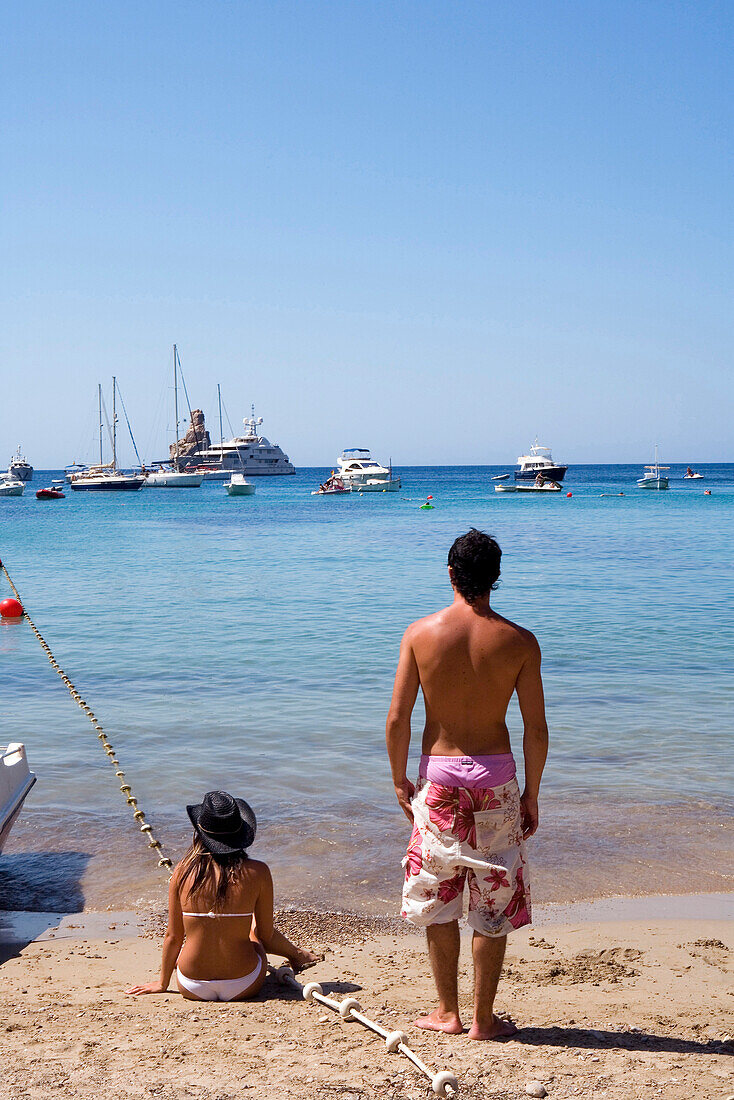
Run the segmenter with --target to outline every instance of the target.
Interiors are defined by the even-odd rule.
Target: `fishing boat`
[[[669,480],[668,476],[660,472],[669,470],[670,466],[661,466],[658,460],[658,448],[656,444],[655,449],[655,458],[654,463],[646,465],[643,477],[637,480],[637,486],[644,489],[661,490],[665,490],[669,489]]]
[[[244,473],[232,473],[230,480],[226,483],[225,488],[228,495],[233,496],[249,496],[255,493],[255,485],[246,479]]]
[[[24,745],[20,743],[11,743],[4,749],[0,749],[0,853],[2,851],[13,825],[19,814],[26,797],[36,781],[36,777],[29,769]]]
[[[683,477],[684,480],[692,480],[703,479],[704,475],[694,470],[688,465],[686,472]]]
[[[50,486],[37,490],[36,494],[36,499],[41,500],[65,499],[65,493],[63,492],[64,480],[53,480]]]
[[[127,474],[117,468],[117,435],[116,431],[117,421],[116,405],[117,383],[113,375],[112,386],[112,397],[113,407],[111,440],[112,452],[112,461],[104,464],[103,447],[103,402],[101,384],[98,385],[99,427],[99,441],[100,461],[98,465],[91,466],[79,473],[70,474],[71,489],[75,491],[139,491],[145,483],[145,477],[141,474]]]
[[[385,467],[372,458],[370,450],[362,448],[350,448],[343,451],[338,460],[338,475],[347,487],[353,491],[362,492],[389,492],[398,491],[401,487],[401,478],[393,476],[392,465]]]
[[[26,460],[21,451],[21,446],[19,445],[15,454],[11,459],[7,472],[10,477],[25,482],[32,480],[33,474],[33,468]]]
[[[567,465],[556,464],[553,460],[550,448],[540,445],[537,438],[531,447],[529,454],[519,456],[517,460],[518,469],[514,473],[515,481],[534,480],[539,472],[553,481],[562,481],[568,469]]]
[[[313,491],[311,495],[330,495],[347,493],[351,491],[349,487],[344,482],[342,478],[336,476],[335,471],[332,470],[330,477],[324,483],[320,485],[318,489]]]
[[[0,496],[15,497],[23,495],[25,487],[23,482],[7,475],[0,475]]]

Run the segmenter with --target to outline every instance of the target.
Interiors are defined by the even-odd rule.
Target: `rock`
[[[525,1091],[526,1095],[531,1097],[542,1098],[546,1097],[547,1093],[545,1088],[541,1082],[536,1080],[537,1081],[531,1081],[526,1084]]]
[[[205,418],[202,410],[196,409],[191,412],[191,423],[185,435],[178,443],[178,456],[186,456],[211,447],[210,435],[205,427]],[[176,457],[176,447],[174,443],[169,449],[171,460]]]

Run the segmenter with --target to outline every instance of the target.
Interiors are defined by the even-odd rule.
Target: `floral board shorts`
[[[414,827],[403,863],[405,870],[402,916],[414,925],[425,926],[452,921],[462,917],[464,888],[468,882],[469,895],[467,923],[476,931],[487,936],[502,936],[531,922],[531,904],[521,820],[519,791],[516,779],[493,788],[445,787],[420,778],[413,803]]]

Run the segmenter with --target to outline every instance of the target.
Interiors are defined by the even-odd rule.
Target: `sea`
[[[125,494],[67,493],[66,500],[39,502],[33,491],[61,472],[38,470],[22,498],[0,498],[0,554],[28,610],[60,663],[105,728],[139,806],[172,859],[181,855],[192,837],[186,807],[217,787],[248,800],[259,818],[253,854],[273,867],[277,904],[385,914],[398,912],[407,824],[395,801],[384,744],[384,728],[401,635],[410,622],[451,602],[445,558],[453,540],[472,526],[495,535],[503,550],[501,584],[491,600],[498,611],[534,631],[541,645],[551,747],[540,796],[540,829],[529,845],[535,901],[563,901],[601,896],[716,892],[732,888],[734,656],[734,465],[702,465],[703,481],[683,481],[684,466],[672,467],[669,492],[639,490],[637,465],[571,466],[560,494],[500,494],[492,479],[501,467],[404,467],[400,493],[312,496],[328,469],[302,469],[294,476],[256,479],[256,495],[230,498],[218,481],[196,490],[150,489]],[[0,745],[22,740],[37,780],[0,860],[0,908],[64,912],[161,906],[167,879],[135,822],[94,730],[51,668],[27,622],[0,624]],[[507,721],[522,775],[522,722],[514,702]],[[423,716],[420,697],[414,714],[411,774],[416,774]],[[0,599],[11,594],[0,576]]]

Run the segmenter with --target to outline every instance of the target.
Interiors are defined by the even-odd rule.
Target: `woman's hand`
[[[150,994],[163,993],[167,992],[167,986],[164,986],[160,981],[156,981],[145,984],[136,985],[125,991],[127,994],[137,996],[145,994]]]
[[[527,839],[537,831],[539,820],[538,803],[537,796],[533,796],[523,791],[520,803],[523,838]]]

